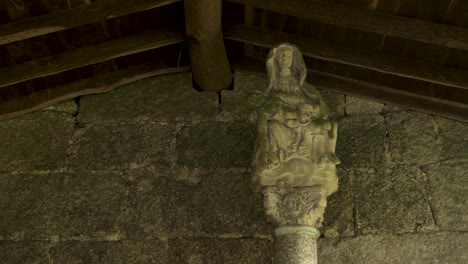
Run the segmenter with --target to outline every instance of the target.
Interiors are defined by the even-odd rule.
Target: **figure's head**
[[[289,46],[284,46],[280,48],[279,48],[277,52],[277,56],[275,58],[276,63],[279,69],[291,69],[293,61],[293,53],[294,53],[293,49]]]
[[[267,93],[269,93],[274,85],[276,80],[279,76],[282,69],[290,69],[291,75],[295,80],[299,86],[302,86],[305,80],[307,72],[307,69],[305,64],[301,53],[298,48],[294,45],[289,43],[282,43],[272,48],[268,54],[266,63],[267,71],[270,81]]]
[[[317,105],[303,104],[305,105],[301,105],[298,111],[298,116],[299,122],[303,123],[307,123],[311,121],[313,118],[317,118],[319,116],[320,112],[319,106]]]
[[[295,128],[299,126],[299,122],[297,114],[293,111],[285,111],[283,114],[285,121],[285,125],[290,128]]]

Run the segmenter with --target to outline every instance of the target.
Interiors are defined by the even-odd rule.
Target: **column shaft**
[[[288,234],[277,236],[275,238],[275,253],[274,257],[273,264],[317,264],[317,254],[316,237],[310,234],[304,233],[298,233],[294,234]]]

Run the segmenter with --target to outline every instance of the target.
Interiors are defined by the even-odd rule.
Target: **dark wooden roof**
[[[286,41],[296,44],[302,51],[309,69],[309,82],[325,89],[388,103],[468,122],[468,0],[338,0],[330,1],[308,0],[232,0],[223,2],[223,30],[226,50],[232,68],[265,73],[263,61],[270,47],[277,43]],[[0,0],[0,120],[80,95],[107,91],[119,85],[150,76],[191,70],[185,42],[184,4],[179,0]]]

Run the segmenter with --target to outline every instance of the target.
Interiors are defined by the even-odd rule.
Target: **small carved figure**
[[[296,134],[294,140],[288,147],[289,150],[297,153],[302,156],[307,156],[311,154],[309,147],[305,144],[306,130],[310,127],[312,119],[318,118],[319,112],[319,108],[316,106],[306,104],[300,106],[297,113],[298,121],[299,122],[296,130]],[[312,128],[313,130],[313,125]]]

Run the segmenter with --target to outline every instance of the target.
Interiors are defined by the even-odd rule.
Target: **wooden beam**
[[[285,33],[281,32],[240,25],[225,25],[224,30],[224,34],[225,38],[259,46],[270,48],[279,43],[284,42],[290,42],[298,46],[305,56],[318,59],[336,62],[348,65],[359,67],[408,78],[415,79],[468,90],[468,71],[460,69],[446,67],[421,61],[353,48],[343,46]]]
[[[23,114],[44,108],[53,104],[80,96],[91,94],[107,92],[119,86],[123,85],[146,78],[164,74],[190,71],[190,66],[173,67],[163,68],[145,64],[126,69],[104,74],[80,81],[69,84],[35,92],[25,96],[19,97],[0,103],[0,120],[6,119]]]
[[[384,103],[389,103],[398,106],[430,114],[437,115],[464,122],[468,122],[468,105],[431,97],[408,92],[401,90],[377,85],[366,82],[360,81],[322,72],[313,71],[309,71],[307,79],[310,84],[322,89],[363,98]],[[245,58],[241,58],[232,63],[233,68],[237,70],[242,70],[264,74],[266,73],[264,61],[259,59]]]
[[[146,0],[100,0],[89,4],[47,14],[41,16],[28,18],[12,22],[4,25],[0,25],[0,45],[38,36],[60,31],[70,28],[76,27],[101,21],[108,19],[159,7],[180,1],[182,0],[154,0],[150,1]]]
[[[329,1],[313,0],[304,1],[300,0],[228,0],[228,1],[252,6],[279,13],[311,20],[317,20],[326,23],[366,31],[378,33],[384,35],[402,38],[454,48],[468,50],[468,28],[461,27],[404,17],[390,14],[380,13],[369,10],[337,4]]]
[[[433,114],[460,121],[468,122],[468,105],[460,103],[432,97],[409,92],[401,90],[347,78],[331,74],[313,71],[309,71],[308,77],[308,81],[318,87],[335,92],[351,95],[384,103],[389,103],[398,106],[422,112],[429,114]]]
[[[17,0],[15,1],[2,1],[3,7],[9,16],[10,20],[15,20],[20,19],[26,16],[28,16],[28,10],[26,10],[25,5],[23,0]]]
[[[232,75],[224,45],[222,34],[221,18],[222,8],[222,0],[185,0],[184,3],[186,34],[186,38],[194,82],[201,90],[218,92],[230,87],[232,83]]]
[[[99,43],[83,47],[54,56],[42,58],[26,62],[21,64],[8,67],[0,68],[0,87],[6,86],[36,78],[50,75],[76,68],[97,63],[124,56],[181,42],[185,39],[182,30],[172,29],[162,29],[157,31],[150,31],[114,40]]]

